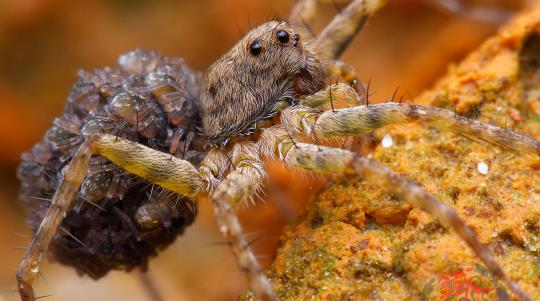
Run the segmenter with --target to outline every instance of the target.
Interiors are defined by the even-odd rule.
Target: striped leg
[[[482,140],[505,150],[524,155],[540,156],[540,142],[521,134],[489,124],[459,116],[452,112],[444,109],[427,106],[405,104],[392,102],[377,104],[357,106],[349,108],[330,110],[321,113],[319,109],[314,111],[313,107],[321,107],[331,99],[350,98],[358,100],[358,97],[349,86],[338,84],[304,99],[301,103],[310,107],[302,106],[282,111],[282,123],[292,132],[306,133],[320,139],[346,137],[366,133],[382,127],[388,125],[420,121],[436,126],[442,129],[451,130],[472,140]]]
[[[254,293],[260,298],[264,300],[277,300],[272,288],[271,284],[261,268],[255,256],[251,250],[248,243],[243,235],[241,226],[235,212],[234,205],[247,200],[258,192],[266,175],[263,168],[263,164],[260,160],[257,150],[253,144],[247,144],[237,143],[233,149],[231,159],[234,168],[232,172],[228,174],[216,188],[211,197],[214,210],[221,231],[224,236],[229,242],[241,269],[246,272],[250,286]]]
[[[492,256],[487,248],[481,244],[474,231],[466,225],[453,208],[440,201],[424,189],[410,180],[397,174],[389,168],[375,161],[346,150],[296,142],[292,140],[284,130],[278,127],[274,127],[265,131],[259,142],[262,155],[281,159],[288,166],[320,173],[326,173],[352,175],[360,176],[366,180],[379,184],[390,189],[393,193],[419,208],[439,219],[442,223],[451,227],[461,239],[463,239],[494,275],[504,282],[521,300],[533,300],[514,281],[510,280]]]
[[[121,167],[127,171],[163,188],[187,197],[195,197],[203,190],[206,184],[199,172],[192,164],[187,161],[173,157],[169,154],[161,152],[137,143],[108,134],[101,134],[94,136],[92,144],[92,153],[98,155],[102,155],[115,164]]]
[[[35,234],[17,270],[18,290],[22,301],[32,301],[36,300],[32,286],[40,272],[41,265],[46,255],[47,250],[59,227],[67,211],[69,211],[76,197],[79,187],[87,172],[88,164],[91,154],[91,141],[85,141],[78,149],[65,171],[64,176],[53,198],[45,216]]]
[[[23,301],[32,301],[36,299],[32,286],[39,272],[47,250],[67,211],[71,209],[72,204],[77,195],[80,186],[87,173],[89,159],[93,154],[104,156],[114,163],[128,171],[164,188],[182,195],[190,197],[196,196],[204,187],[205,183],[198,171],[189,162],[175,158],[169,155],[121,138],[106,134],[101,134],[89,138],[81,144],[65,171],[63,180],[58,187],[46,214],[33,238],[30,246],[22,260],[17,271],[18,290]]]

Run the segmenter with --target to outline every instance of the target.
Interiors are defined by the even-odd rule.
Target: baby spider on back
[[[306,36],[297,20],[309,21],[313,15],[291,16],[291,22],[273,21],[254,28],[226,54],[210,67],[203,78],[189,69],[181,59],[160,56],[154,52],[134,51],[120,57],[118,69],[98,70],[92,74],[82,73],[69,98],[64,115],[56,119],[44,140],[24,155],[19,172],[23,187],[20,199],[34,209],[30,222],[37,230],[17,272],[18,287],[22,300],[35,300],[32,288],[49,245],[53,256],[61,262],[75,266],[79,272],[97,279],[113,269],[130,270],[137,266],[145,266],[157,249],[166,246],[193,221],[196,210],[190,201],[202,194],[209,194],[222,234],[227,238],[242,270],[246,272],[251,289],[259,298],[277,300],[272,287],[243,235],[234,207],[252,196],[262,187],[266,174],[262,158],[280,159],[286,166],[318,173],[353,175],[387,186],[398,196],[433,215],[456,232],[492,272],[524,300],[529,298],[504,272],[472,231],[457,215],[454,209],[438,200],[424,189],[383,165],[353,152],[309,142],[360,135],[387,125],[418,121],[453,129],[461,135],[472,138],[478,137],[492,144],[517,153],[538,156],[539,143],[531,138],[487,124],[457,116],[453,112],[433,107],[393,103],[363,105],[324,111],[337,100],[358,104],[362,99],[351,86],[342,83],[323,87],[331,68],[368,16],[382,6],[383,0],[355,0],[335,17],[318,37]],[[315,1],[304,0],[292,11],[298,13]],[[162,189],[160,193],[154,194],[154,185]],[[41,201],[52,196],[49,202]]]

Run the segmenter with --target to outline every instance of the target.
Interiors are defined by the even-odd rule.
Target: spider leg
[[[325,56],[330,59],[337,59],[343,53],[358,31],[361,29],[367,18],[373,14],[386,3],[386,0],[355,0],[351,3],[337,15],[334,18],[323,30],[317,38],[317,49]]]
[[[22,301],[31,301],[36,300],[32,286],[39,274],[41,265],[46,255],[47,250],[57,231],[66,213],[72,205],[80,186],[87,172],[88,164],[91,154],[91,141],[87,141],[82,143],[65,170],[63,178],[53,198],[45,216],[35,234],[17,270],[18,290]]]
[[[163,188],[187,197],[193,197],[199,194],[203,190],[205,183],[198,170],[189,162],[175,157],[171,158],[170,154],[164,153],[145,146],[113,135],[105,134],[95,135],[92,144],[92,153],[98,155],[102,155],[115,164],[121,167],[127,171]]]
[[[313,23],[314,22],[317,8],[317,0],[297,0],[289,16],[289,21],[294,24],[298,26],[310,28]]]
[[[461,135],[473,140],[481,140],[517,154],[526,155],[540,156],[540,142],[521,134],[489,124],[459,116],[452,112],[441,108],[390,102],[385,103],[365,105],[342,109],[331,110],[320,113],[308,107],[299,107],[282,111],[282,121],[285,126],[293,131],[307,133],[318,138],[334,138],[351,136],[369,132],[387,125],[406,123],[419,120],[428,124],[447,129],[451,129]],[[350,87],[338,84],[303,100],[302,104],[320,107],[325,98],[330,99],[327,90],[331,89],[335,100],[336,90],[344,97],[354,96]],[[298,122],[299,118],[303,122]]]
[[[32,284],[40,273],[40,266],[45,257],[47,249],[55,235],[65,215],[70,209],[88,169],[88,162],[91,155],[102,155],[127,171],[169,190],[188,197],[193,197],[203,190],[205,182],[197,169],[188,162],[177,158],[171,158],[170,155],[113,135],[105,134],[100,134],[86,138],[72,158],[64,173],[64,177],[56,191],[46,214],[33,238],[29,248],[23,258],[17,271],[18,290],[23,301],[31,301],[35,300]]]
[[[237,143],[232,150],[231,162],[234,167],[233,171],[227,175],[215,189],[211,196],[211,199],[214,210],[221,232],[229,242],[241,269],[246,272],[250,286],[254,293],[260,298],[267,300],[277,300],[272,288],[271,284],[265,275],[243,234],[241,226],[235,211],[234,205],[247,200],[259,190],[266,175],[262,162],[259,158],[258,152],[254,145],[250,143]]]
[[[259,141],[259,145],[262,155],[281,159],[286,165],[310,171],[321,173],[342,174],[360,176],[366,180],[388,187],[393,193],[437,218],[444,224],[449,225],[461,239],[463,239],[494,275],[500,279],[522,300],[533,300],[514,281],[510,280],[499,265],[491,255],[489,251],[479,240],[473,230],[466,225],[453,208],[440,201],[424,189],[412,181],[396,173],[391,169],[375,161],[346,150],[291,141],[288,137],[285,130],[279,127],[274,127],[265,131]]]

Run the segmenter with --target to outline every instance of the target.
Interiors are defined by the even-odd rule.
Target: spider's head
[[[222,146],[233,136],[247,135],[253,132],[257,121],[271,116],[279,111],[278,107],[283,107],[284,102],[291,103],[299,96],[311,94],[323,88],[325,70],[315,53],[311,50],[310,46],[290,24],[284,21],[273,21],[264,24],[252,30],[227,53],[211,66],[205,75],[201,102],[200,107],[204,134],[212,144]]]

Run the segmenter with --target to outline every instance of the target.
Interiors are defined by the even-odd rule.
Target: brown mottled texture
[[[50,206],[52,197],[62,179],[68,181],[65,169],[84,138],[100,132],[110,133],[161,151],[165,157],[174,138],[178,139],[181,146],[174,155],[184,158],[197,165],[202,155],[200,146],[195,142],[187,146],[185,138],[198,124],[195,101],[198,96],[199,75],[190,70],[181,59],[161,56],[155,52],[138,50],[120,56],[119,67],[99,69],[92,72],[81,71],[79,80],[73,87],[68,98],[64,114],[56,119],[52,128],[46,133],[43,141],[35,145],[33,149],[23,155],[18,174],[22,184],[20,199],[30,211],[28,220],[31,226],[37,230]],[[68,205],[66,217],[60,213],[62,231],[57,231],[47,234],[53,236],[49,255],[57,261],[74,266],[80,274],[85,274],[95,279],[101,278],[111,270],[117,269],[129,271],[138,266],[147,267],[149,257],[157,255],[157,250],[168,245],[195,220],[196,210],[186,198],[156,189],[147,181],[129,174],[102,157],[95,156],[90,159],[87,174],[79,190],[77,185],[74,204],[64,195],[58,195]],[[162,222],[151,225],[138,225],[137,221],[158,213]],[[41,250],[36,256],[47,250],[45,242],[35,245]]]
[[[439,280],[449,273],[470,267],[475,268],[470,276],[486,277],[479,260],[454,233],[423,211],[410,208],[406,202],[389,193],[390,189],[354,179],[333,179],[309,206],[302,216],[282,237],[282,245],[269,273],[279,298],[289,300],[301,300],[313,297],[324,300],[360,299],[381,300],[415,300],[439,298],[443,292]],[[419,123],[379,130],[375,136],[380,140],[386,133],[392,137],[392,146],[385,148],[380,145],[372,149],[372,158],[419,183],[440,200],[455,208],[460,216],[478,235],[482,243],[487,246],[510,278],[514,280],[534,299],[540,299],[540,231],[540,162],[538,158],[510,154],[488,145],[479,144],[459,136],[452,128],[442,129]],[[514,20],[457,66],[451,67],[447,75],[431,89],[418,97],[414,102],[439,106],[480,121],[516,131],[538,139],[540,135],[539,87],[540,82],[538,58],[540,54],[540,7]],[[493,289],[500,285],[488,276],[483,283]],[[488,164],[487,174],[480,173],[479,163]],[[483,297],[495,299],[496,290],[492,290]]]

